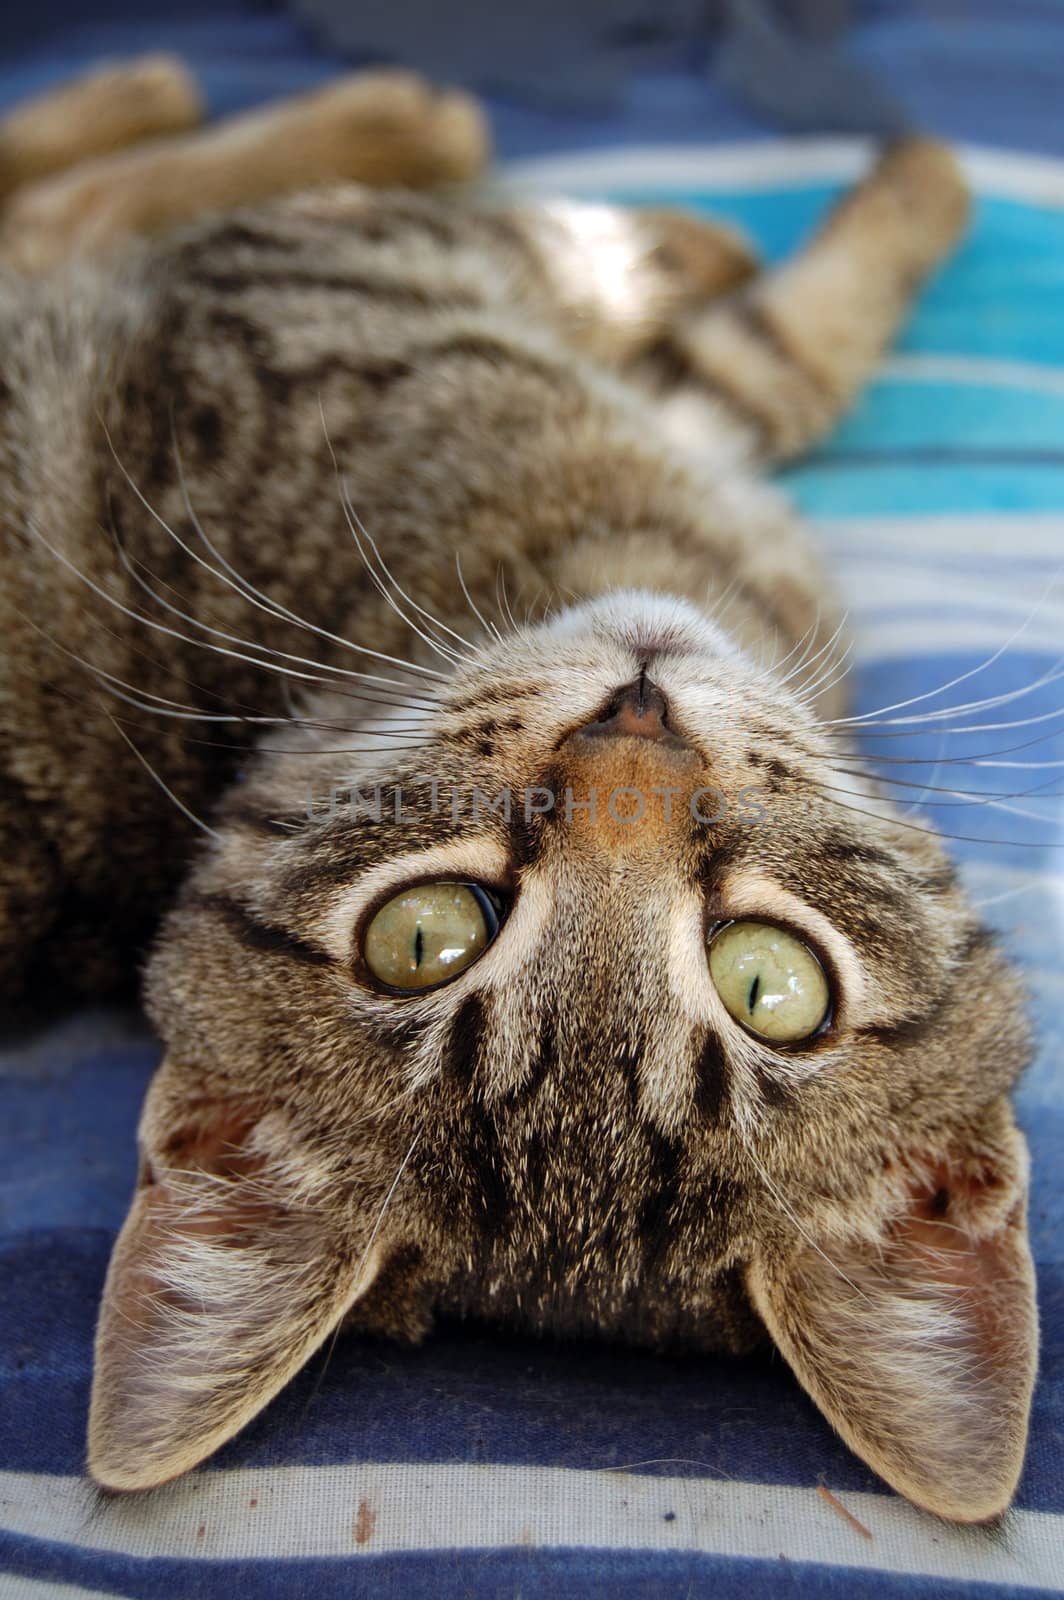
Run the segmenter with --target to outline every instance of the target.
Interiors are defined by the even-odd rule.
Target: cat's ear
[[[323,1175],[297,1146],[283,1116],[242,1102],[188,1096],[175,1090],[174,1074],[164,1065],[152,1086],[141,1127],[142,1160],[137,1192],[112,1256],[98,1325],[89,1435],[88,1470],[103,1487],[127,1490],[156,1486],[196,1465],[246,1424],[290,1379],[374,1279],[377,1253],[330,1216]]]
[[[899,1492],[923,1508],[955,1521],[977,1523],[992,1519],[1008,1508],[1022,1468],[1037,1352],[1034,1272],[1026,1234],[1027,1150],[1004,1102],[992,1107],[979,1137],[933,1159],[884,1176],[887,1216],[864,1229],[799,1239],[782,1259],[754,1261],[747,1278],[751,1298],[780,1350],[809,1394],[850,1447]]]

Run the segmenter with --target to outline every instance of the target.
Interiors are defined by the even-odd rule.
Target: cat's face
[[[1033,1362],[1033,1309],[1023,1220],[1024,1156],[1003,1097],[1026,1058],[1026,1032],[1012,977],[964,902],[939,846],[838,770],[848,764],[781,671],[769,676],[692,607],[648,595],[616,594],[462,652],[448,683],[350,731],[295,728],[238,790],[155,955],[148,992],[169,1052],[144,1115],[142,1186],[114,1260],[102,1324],[92,1447],[96,1475],[121,1487],[156,1482],[200,1460],[267,1400],[354,1304],[373,1325],[419,1334],[432,1302],[548,1327],[740,1349],[763,1323],[825,1413],[875,1468],[920,1502],[956,1517],[987,1517],[1007,1501],[1020,1466]],[[350,723],[353,703],[316,706],[314,721]]]

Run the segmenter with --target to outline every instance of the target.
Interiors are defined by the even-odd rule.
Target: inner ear
[[[280,1115],[243,1102],[202,1100],[182,1105],[176,1121],[169,1112],[165,1073],[150,1097],[143,1124],[145,1146],[137,1192],[112,1256],[99,1319],[89,1434],[89,1468],[104,1487],[123,1489],[151,1487],[191,1468],[245,1425],[294,1374],[374,1279],[377,1259],[368,1231],[340,1225],[317,1168]]]
[[[847,1443],[885,1479],[915,1503],[952,1520],[977,1523],[998,1516],[1010,1503],[1022,1466],[1037,1353],[1034,1273],[1026,1235],[1026,1156],[1023,1140],[999,1106],[993,1136],[914,1167],[904,1186],[889,1178],[892,1202],[870,1232],[795,1239],[784,1259],[756,1260],[748,1270],[748,1285],[756,1308],[797,1377]]]

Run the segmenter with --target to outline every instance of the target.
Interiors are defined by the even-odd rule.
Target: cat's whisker
[[[253,716],[260,714],[257,708],[190,678],[175,667],[173,663],[164,661],[148,651],[140,641],[127,640],[114,628],[101,618],[95,618],[94,622],[96,627],[138,658],[146,662],[167,678],[176,678],[179,683],[228,708],[246,712]],[[57,649],[64,649],[55,638],[32,622],[31,625]],[[74,656],[77,661],[91,670],[97,670],[85,658]],[[152,692],[130,684],[134,692],[148,694]],[[281,679],[282,690],[287,690],[287,681]],[[334,692],[340,695],[344,692],[338,685]],[[172,702],[185,705],[192,709],[188,702]],[[155,695],[159,699],[167,698]]]
[[[225,571],[219,572],[206,562],[157,515],[123,467],[118,463],[131,488],[163,530],[205,569],[244,599],[278,620],[286,621],[318,637],[355,653],[371,653],[347,638],[310,621],[254,585],[232,565],[206,532],[191,501],[180,445],[171,412],[171,434],[178,479],[187,515],[199,538]],[[424,672],[429,669],[414,667],[412,663],[402,663],[403,667]],[[396,680],[380,679],[385,683]]]
[[[991,759],[976,758],[956,763],[980,768],[1012,770],[1027,770],[1031,771],[1064,768],[1064,760],[1036,761],[1029,762],[1019,761],[1006,761]],[[941,764],[951,764],[947,761]]]
[[[1060,729],[1051,729],[1030,739],[974,755],[945,755],[942,751],[945,737],[952,730],[939,730],[939,751],[934,758],[934,767],[950,765],[1035,768],[1054,764],[1037,762],[1010,762],[997,759],[1002,756],[1036,747],[1059,737]],[[932,763],[931,756],[906,756],[882,754],[877,749],[863,755],[861,749],[851,747],[843,751],[844,758],[877,768],[882,765],[900,765],[924,767]],[[1062,714],[1059,710],[1051,715],[1058,716]],[[1028,719],[1034,721],[1043,719]]]
[[[825,670],[830,674],[836,665],[831,654],[848,624],[848,613],[845,613],[828,639],[808,660],[799,662],[782,680],[781,687],[785,687],[804,672],[812,672],[818,661],[825,657],[812,680],[800,682],[791,692],[802,699],[809,699],[815,691],[816,681]],[[815,642],[815,634],[810,643]]]
[[[535,608],[543,591],[542,584],[536,591],[531,600],[527,603],[524,618],[523,625],[526,629],[532,626],[532,619]]]
[[[506,587],[504,564],[500,561],[497,566],[495,589],[496,595],[496,600],[502,615],[504,615],[511,631],[517,632],[518,625],[514,617]]]
[[[485,618],[469,591],[461,565],[461,550],[455,549],[455,562],[456,572],[461,590],[471,613],[488,634],[492,635],[496,640],[501,642],[501,635],[496,625]]]
[[[193,614],[182,611],[164,600],[134,569],[134,565],[139,566],[157,581],[161,580],[142,562],[136,561],[128,555],[116,533],[112,527],[112,536],[115,542],[115,548],[122,564],[131,576],[152,598],[156,602],[186,621],[191,623],[198,627],[205,626]],[[431,701],[424,696],[404,701],[387,696],[376,696],[369,694],[364,690],[350,690],[338,684],[330,691],[344,699],[351,699],[375,706],[387,707],[387,709],[401,709],[417,712],[435,707],[435,701]],[[291,684],[285,676],[280,683],[280,689],[290,720],[294,720],[298,717],[291,692]],[[189,683],[192,687],[223,701],[225,697],[196,683]],[[265,653],[274,653],[265,645],[253,645],[254,650],[261,650]],[[151,656],[147,656],[148,661],[154,661],[155,666],[164,666],[166,665]],[[271,717],[263,719],[271,722],[283,722],[284,718]],[[238,640],[238,635],[222,633],[222,637],[234,638],[243,644],[243,640]],[[147,693],[139,689],[134,685],[125,685],[136,693]],[[166,589],[170,589],[172,595],[179,591],[174,589],[170,584],[165,584]],[[191,682],[186,678],[182,678],[182,682]],[[213,632],[223,632],[220,628]],[[108,628],[106,632],[113,632]],[[137,652],[142,655],[142,650]],[[106,623],[100,625],[106,627]]]
[[[734,573],[731,579],[720,592],[711,598],[713,579],[706,583],[704,609],[710,621],[718,621],[721,617],[725,607],[732,599],[738,587],[738,575]]]
[[[993,809],[1011,815],[1040,824],[1048,826],[1056,826],[1060,821],[1059,815],[1047,816],[1028,808],[1001,801],[994,803]],[[1064,796],[1064,791],[1055,790],[1044,797],[1058,799]]]
[[[791,647],[782,658],[773,663],[770,670],[776,675],[780,674],[791,658],[804,648],[807,654],[819,630],[821,614],[821,606],[818,600],[814,619],[795,643]],[[777,639],[779,630],[777,628],[776,633]]]
[[[937,723],[953,716],[966,714],[1013,702],[1040,689],[1061,681],[1064,677],[1064,658],[1060,658],[1051,671],[1017,689],[1004,691],[998,695],[975,701],[930,712],[921,713],[911,718],[884,718],[882,726],[910,726],[915,723]]]
[[[868,1296],[821,1247],[803,1224],[774,1183],[759,1160],[748,1137],[743,1135],[742,1140],[744,1152],[767,1190],[802,1238],[849,1287],[862,1299],[869,1300]]]
[[[794,692],[799,699],[808,705],[813,703],[816,698],[825,695],[849,674],[855,649],[855,642],[850,640],[839,657],[834,660],[830,658],[811,682],[801,684]]]
[[[1057,780],[1054,776],[1043,783],[1019,791],[1007,792],[975,790],[936,785],[917,780],[871,774],[856,768],[835,766],[831,770],[841,776],[849,776],[907,789],[915,789],[922,792],[958,796],[970,796],[980,803],[1025,798],[1037,793],[1043,793]],[[952,802],[935,802],[944,805]]]
[[[906,739],[925,737],[957,736],[1007,730],[1042,724],[1064,716],[1064,708],[1059,706],[1049,711],[996,723],[964,724],[953,727],[909,728],[902,727],[895,731],[881,731],[869,728],[862,728],[856,731],[863,743],[871,740]],[[1052,730],[1046,737],[1054,737]]]
[[[398,581],[385,561],[377,545],[354,509],[346,479],[342,485],[342,501],[349,527],[357,528],[359,540],[365,540],[372,553],[376,569],[369,563],[359,543],[359,552],[378,588],[399,616],[423,638],[439,655],[455,663],[474,660],[480,652],[476,647],[414,600]],[[444,638],[436,638],[424,632],[403,610],[388,590],[388,584],[401,601],[423,619],[428,627],[440,635],[449,636],[457,642],[457,647],[447,644]]]
[[[831,693],[850,676],[853,664],[852,659],[847,659],[840,666],[837,671],[827,677],[825,681],[818,685],[816,691],[816,698],[820,699]],[[810,703],[809,697],[803,697]]]
[[[269,651],[272,655],[317,667],[317,671],[309,673],[214,644],[208,639],[197,639],[143,614],[109,594],[44,537],[29,518],[24,524],[28,532],[97,597],[116,610],[145,626],[198,648],[206,649],[231,658],[244,661],[260,669],[278,673],[286,673],[291,677],[309,682],[328,683],[333,682],[324,673],[335,673],[344,678],[361,679],[367,675],[352,670],[319,663],[281,651]],[[403,661],[376,651],[366,650],[365,653],[399,666],[405,670],[420,672],[445,682],[444,675],[432,669]],[[207,625],[197,624],[206,631],[213,632]]]
[[[420,718],[410,721],[390,721],[387,729],[374,729],[360,724],[356,727],[299,716],[294,707],[285,715],[273,715],[251,711],[223,713],[209,712],[186,702],[176,701],[128,682],[69,650],[27,618],[27,622],[56,648],[97,679],[118,685],[131,693],[117,695],[143,711],[192,721],[225,722],[248,726],[300,726],[359,733],[385,738],[390,737],[392,731],[406,732],[421,729],[424,725]],[[157,706],[142,704],[147,699],[159,702]],[[162,707],[180,708],[166,712]]]
[[[287,679],[282,679],[280,683],[280,690],[282,698],[289,721],[294,723],[298,718],[299,713],[296,706],[295,697],[291,685]]]
[[[386,1214],[421,1136],[419,1130],[411,1142],[380,1208],[366,1244],[355,1275],[355,1282],[359,1281],[369,1260],[372,1249],[378,1236]],[[304,1415],[313,1403],[323,1381],[338,1338],[343,1326],[343,1318],[339,1318],[332,1331],[318,1375],[304,1408]]]
[[[169,786],[123,729],[118,720],[108,714],[114,728],[149,775],[176,808],[199,829],[216,840],[220,840],[222,836],[198,816]]]
[[[340,501],[350,532],[368,573],[378,589],[399,617],[416,631],[437,653],[453,657],[454,653],[438,642],[434,642],[418,629],[400,609],[385,588],[378,573],[369,562],[362,547],[362,538],[370,546],[380,571],[402,600],[417,613],[432,627],[454,639],[465,653],[475,653],[469,641],[421,606],[404,590],[385,561],[378,547],[355,510],[346,479],[342,474],[329,431],[322,400],[319,393],[318,408],[324,437],[340,494]]]
[[[378,547],[355,510],[346,479],[342,476],[325,417],[323,404],[319,394],[319,411],[324,437],[340,492],[340,502],[353,540],[367,572],[375,586],[399,618],[440,656],[454,662],[464,658],[470,660],[475,658],[476,653],[468,640],[434,616],[403,589],[385,561]],[[401,608],[389,590],[389,584],[396,594],[436,632],[454,639],[460,648],[458,652],[424,631]],[[363,539],[372,551],[376,567],[369,561],[363,547]]]
[[[1033,879],[1028,883],[998,893],[998,894],[977,899],[971,901],[973,908],[980,911],[1032,892],[1036,890],[1044,890],[1044,884],[1038,879]]]
[[[139,687],[107,671],[64,645],[33,619],[16,608],[16,613],[25,624],[48,642],[50,646],[79,666],[105,689],[114,684],[128,690],[134,695],[159,702],[156,707],[140,704],[139,708],[156,714],[183,715],[192,720],[223,720],[243,723],[264,722],[278,722],[287,724],[288,718],[274,718],[257,713],[221,716]],[[158,707],[173,707],[182,709],[172,712],[164,712]],[[224,697],[215,695],[225,703]]]
[[[888,815],[851,804],[837,798],[839,794],[853,792],[818,782],[816,786],[828,803],[859,816],[870,818],[878,823],[919,833],[934,839],[948,839],[956,842],[1044,851],[1048,849],[1064,849],[1064,839],[1043,841],[961,834],[933,827],[927,827],[906,820],[901,816]]]
[[[810,659],[810,655],[819,633],[821,612],[818,604],[815,620],[803,637],[805,641],[800,653],[789,669],[780,680],[780,686],[785,687],[816,661],[826,646],[822,646]],[[832,640],[837,636],[833,633]]]
[[[455,666],[470,658],[460,653],[428,632],[404,611],[385,581],[372,564],[363,546],[362,539],[368,537],[354,513],[347,494],[346,484],[341,484],[341,503],[353,541],[371,581],[386,603],[400,620],[437,655]],[[430,625],[435,625],[430,618]]]
[[[235,643],[248,644],[252,648],[266,652],[268,647],[250,642],[205,622],[200,618],[168,601],[136,570],[137,565],[154,577],[143,563],[129,556],[116,532],[111,528],[115,549],[122,567],[139,587],[158,605],[168,612],[193,626]]]
[[[186,599],[174,586],[163,579],[140,558],[131,556],[125,547],[112,521],[110,527],[113,545],[120,564],[128,575],[155,604],[195,626],[206,629],[208,625],[192,612],[183,609],[166,600],[152,584],[158,584],[180,600]],[[270,647],[230,634],[210,624],[210,630],[220,636],[267,654],[272,653]],[[166,670],[166,665],[151,657],[145,657]]]
[[[921,804],[933,805],[936,810],[945,809],[986,810],[998,813],[1019,816],[1052,828],[1060,821],[1058,817],[1044,815],[1010,804],[1011,796],[984,796],[980,798],[964,798],[952,800],[931,799],[926,801],[914,800],[903,816],[919,815]],[[1060,790],[1049,791],[1042,785],[1031,791],[1021,791],[1020,799],[1027,793],[1042,794],[1048,799],[1060,798]],[[831,785],[819,784],[825,792],[852,793],[849,789],[835,789]],[[950,790],[937,790],[933,793],[950,793]],[[962,795],[966,791],[955,791]]]
[[[95,680],[99,688],[145,714],[195,722],[227,723],[242,726],[299,726],[327,732],[359,733],[391,740],[391,728],[403,732],[414,731],[424,726],[420,722],[393,724],[386,730],[360,728],[294,716],[271,716],[259,713],[243,714],[211,713],[138,687],[94,664],[62,644],[30,618],[17,610],[17,615],[61,653],[73,661]],[[380,753],[371,746],[351,747],[330,751],[315,747],[305,751],[293,751],[275,747],[270,753],[313,754],[363,754]],[[247,748],[243,744],[188,737],[182,743],[241,752]],[[425,745],[423,741],[413,744],[389,744],[388,749],[405,750],[423,749]],[[149,724],[131,724],[124,718],[123,723],[149,733],[154,731]],[[61,690],[72,703],[83,705],[89,704]],[[267,747],[256,744],[266,754]],[[147,699],[158,704],[146,704]]]
[[[865,722],[874,723],[876,727],[910,726],[914,724],[934,722],[1012,702],[1040,689],[1060,681],[1064,676],[1064,657],[1058,657],[1045,673],[1018,688],[1004,691],[994,695],[904,717],[887,717],[884,712],[898,708],[888,706],[880,712],[865,713],[851,718],[833,719],[830,725],[835,727],[854,726],[861,728]],[[942,686],[942,691],[972,674],[963,674],[950,684]],[[971,672],[980,671],[991,664],[992,658]]]
[[[304,749],[295,749],[286,746],[272,747],[265,745],[256,745],[256,749],[265,754],[275,754],[287,756],[370,756],[379,757],[393,752],[406,753],[424,751],[428,744],[427,740],[418,742],[390,743],[384,747],[374,747],[354,745],[337,747],[324,747],[314,746]],[[188,740],[189,743],[203,741]],[[312,728],[314,724],[305,724]]]
[[[333,634],[303,617],[282,602],[258,588],[229,561],[207,533],[193,505],[184,469],[183,458],[171,407],[171,437],[179,484],[187,515],[200,540],[224,569],[224,573],[217,572],[180,539],[176,541],[208,571],[227,582],[231,589],[279,620],[285,620],[317,636],[350,648],[350,642],[342,636]],[[176,534],[163,524],[172,537],[177,538]]]
[[[773,623],[762,631],[758,643],[759,654],[758,665],[763,672],[782,685],[784,676],[789,677],[789,673],[784,674],[784,670],[801,649],[805,649],[807,654],[814,636],[817,625],[814,621],[781,657],[779,653],[781,646],[781,629],[777,623]],[[775,649],[775,655],[769,659],[762,647],[766,638],[770,640]]]
[[[235,582],[203,560],[163,519],[143,494],[118,457],[105,427],[104,432],[116,463],[131,491],[156,523],[178,546],[202,567],[259,609],[279,620],[287,620],[356,653],[385,661],[404,670],[437,678],[444,676],[425,666],[405,661],[360,645],[307,622],[272,601],[244,580],[225,562],[227,569],[237,578]],[[281,651],[269,651],[279,657],[315,666],[324,671],[357,677],[364,675]],[[183,494],[190,517],[199,535],[213,552],[215,548],[200,526],[188,498],[187,487],[183,485]],[[223,633],[222,636],[253,649],[267,650],[267,647]],[[179,477],[184,476],[181,458],[175,435],[174,445]],[[36,529],[31,529],[60,560],[64,559]],[[218,632],[195,619],[189,619],[205,631]],[[70,564],[66,563],[84,581],[96,587]],[[102,597],[117,604],[104,592]]]
[[[1064,568],[1058,568],[1052,575],[1028,614],[1011,635],[982,662],[938,686],[919,695],[879,708],[875,711],[835,720],[835,725],[847,724],[851,725],[884,718],[889,713],[905,709],[936,697],[984,672],[1005,655],[1022,635],[1036,615],[1060,577]],[[951,708],[942,713],[924,713],[926,717],[955,714],[957,708]],[[921,720],[917,718],[896,720]]]
[[[761,633],[758,644],[759,654],[759,666],[763,672],[779,679],[796,656],[802,653],[802,662],[807,657],[819,631],[822,612],[821,605],[818,599],[814,619],[781,656],[779,652],[782,644],[781,627],[778,621],[772,621]],[[775,648],[775,655],[769,659],[760,646],[766,638],[770,638]],[[790,681],[790,673],[786,672],[786,681]],[[801,671],[801,663],[797,663],[798,670]]]

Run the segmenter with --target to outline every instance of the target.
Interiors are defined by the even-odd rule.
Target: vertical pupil
[[[420,967],[423,958],[424,942],[424,936],[419,918],[417,926],[414,943],[415,961],[415,965]]]
[[[760,988],[760,974],[756,974],[753,979],[748,993],[747,1002],[748,1013],[752,1014],[756,1004]]]

